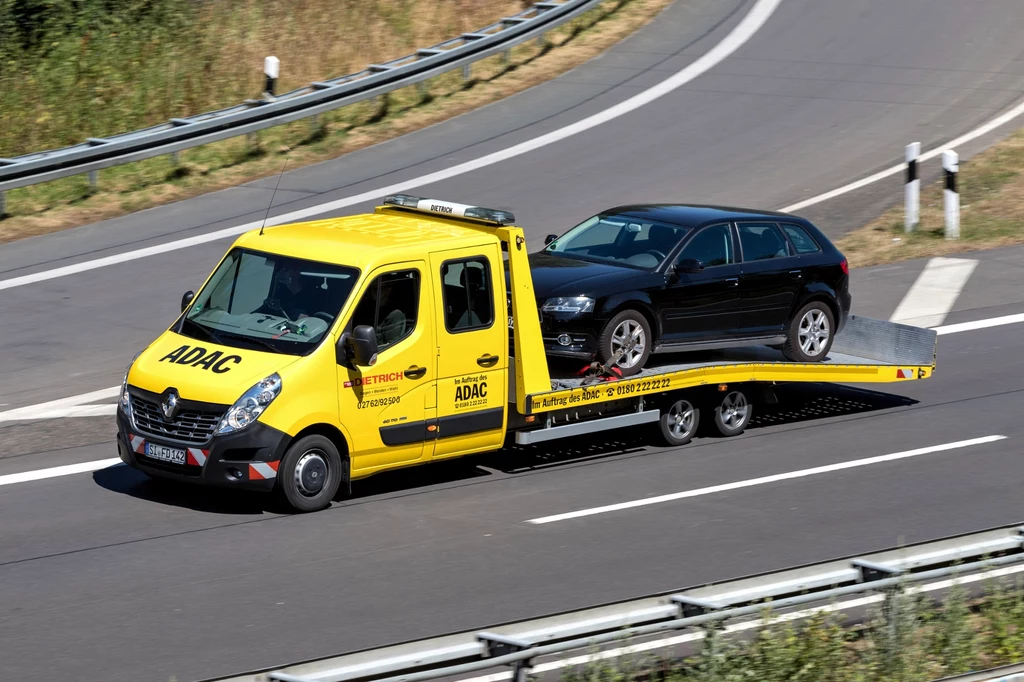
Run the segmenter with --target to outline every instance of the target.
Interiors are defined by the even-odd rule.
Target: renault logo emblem
[[[170,421],[174,419],[178,411],[179,403],[179,397],[174,389],[170,389],[165,396],[161,404],[161,409],[165,420]]]

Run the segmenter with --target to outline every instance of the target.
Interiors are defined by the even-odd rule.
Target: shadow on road
[[[535,445],[519,446],[510,437],[508,446],[499,451],[380,474],[354,483],[352,499],[367,499],[486,478],[498,474],[508,475],[600,460],[619,456],[666,449],[660,444],[656,425],[649,424]],[[899,395],[834,384],[793,384],[776,387],[777,404],[757,404],[749,431],[831,418],[851,416],[913,405],[918,401]],[[289,513],[275,496],[155,480],[127,467],[113,467],[93,473],[97,484],[109,490],[160,504],[216,514],[249,515]],[[712,416],[706,413],[701,420],[704,426],[712,423]],[[705,436],[694,440],[694,445],[707,440]]]
[[[259,515],[266,513],[287,513],[286,509],[277,501],[275,496],[235,490],[208,487],[175,481],[152,479],[140,472],[127,466],[115,466],[93,472],[93,480],[100,486],[111,491],[163,505],[179,507],[212,514]]]

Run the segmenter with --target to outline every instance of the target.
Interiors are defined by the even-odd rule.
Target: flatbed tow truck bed
[[[663,407],[681,396],[690,397],[695,405],[712,403],[711,394],[744,387],[751,397],[779,383],[806,382],[850,383],[887,383],[925,379],[935,370],[937,335],[933,330],[851,315],[842,331],[836,337],[827,358],[817,363],[795,363],[785,360],[781,352],[765,346],[672,354],[669,361],[649,366],[636,376],[611,380],[558,375],[552,367],[551,391],[528,394],[526,409],[532,420],[510,419],[510,429],[516,429],[516,443],[527,444],[598,431],[658,421],[664,413]],[[514,377],[509,396],[515,402]]]

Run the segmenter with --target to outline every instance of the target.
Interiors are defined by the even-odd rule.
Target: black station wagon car
[[[615,207],[590,218],[559,237],[549,235],[544,249],[530,256],[531,270],[540,308],[543,337],[548,354],[616,365],[625,377],[640,372],[652,353],[763,345],[779,348],[790,361],[810,362],[823,360],[847,319],[851,303],[848,266],[843,254],[809,221],[789,214],[712,206],[659,204]]]

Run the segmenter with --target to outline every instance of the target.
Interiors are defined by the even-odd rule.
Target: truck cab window
[[[452,333],[487,328],[493,324],[494,316],[494,295],[490,276],[489,261],[483,256],[473,258],[447,262],[442,265],[441,274],[445,311],[445,321],[447,330]]]
[[[419,305],[419,273],[415,270],[388,273],[380,276],[370,284],[356,308],[351,321],[351,326],[369,325],[373,327],[376,333],[379,352],[392,346],[409,336],[414,331]]]

